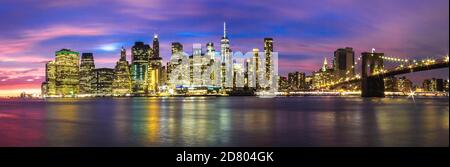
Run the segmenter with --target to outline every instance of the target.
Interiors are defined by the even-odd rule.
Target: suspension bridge
[[[362,97],[384,97],[384,93],[385,89],[384,84],[384,78],[387,77],[404,74],[437,69],[449,67],[449,56],[447,55],[442,58],[438,59],[434,59],[412,60],[400,58],[385,56],[384,53],[377,53],[373,51],[371,52],[363,52],[355,64],[355,67],[360,61],[361,67],[361,74],[357,74],[353,77],[341,78],[337,80],[330,83],[324,84],[321,88],[331,89],[335,89],[341,87],[352,85],[360,84]],[[391,69],[385,69],[385,62],[398,63],[395,67]]]

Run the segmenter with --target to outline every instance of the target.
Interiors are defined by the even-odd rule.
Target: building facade
[[[94,58],[92,53],[82,53],[82,57],[81,58],[79,79],[80,85],[80,94],[91,94],[95,93],[95,90],[93,86],[94,78],[94,71],[95,67]]]
[[[149,60],[151,53],[152,55],[152,50],[150,46],[141,42],[135,42],[134,46],[132,48],[132,58],[131,69],[132,89],[132,93],[135,94],[146,94],[148,91],[148,77],[149,71],[147,70],[151,67],[149,67]]]
[[[349,78],[354,76],[355,74],[355,67],[354,69],[355,64],[354,57],[355,52],[354,54],[353,48],[349,47],[345,47],[347,48],[341,48],[337,49],[334,53],[333,66],[334,72],[335,70],[335,75],[337,79],[341,79],[345,80],[345,78]]]
[[[94,70],[95,72],[95,79],[96,95],[101,96],[108,96],[112,95],[113,91],[114,72],[114,69],[110,68],[99,68]]]
[[[123,49],[122,47],[119,61],[117,61],[114,71],[113,89],[112,92],[115,95],[125,95],[130,94],[132,93],[131,89],[132,85],[131,76],[129,65],[129,63],[126,59],[126,51],[124,47]]]
[[[63,49],[61,50],[56,52],[55,64],[56,68],[56,74],[55,72],[56,78],[55,86],[56,88],[56,95],[66,96],[70,95],[71,96],[75,95],[79,93],[79,64],[80,60],[79,53],[68,49]]]

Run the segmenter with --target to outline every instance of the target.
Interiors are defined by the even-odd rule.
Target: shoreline
[[[243,97],[252,97],[267,98],[267,96],[251,95],[172,95],[168,96],[148,95],[140,95],[136,96],[132,95],[128,96],[124,96],[102,95],[98,95],[96,96],[78,96],[56,97],[25,97],[27,98],[19,97],[0,97],[0,100],[17,99],[39,100],[52,99],[94,99],[117,98],[166,98],[187,97]],[[323,94],[294,94],[282,95],[280,94],[271,96],[268,98],[283,97],[361,97],[360,94],[349,94],[333,92],[328,92]],[[449,97],[449,93],[441,93],[423,94],[419,93],[414,95],[414,97]],[[412,95],[407,94],[390,94],[385,96],[385,98],[396,97],[408,97]]]

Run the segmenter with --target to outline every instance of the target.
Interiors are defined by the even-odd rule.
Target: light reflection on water
[[[46,101],[6,100],[0,101],[0,146],[449,146],[449,107],[448,98],[416,98],[416,105],[411,99],[403,98],[314,97],[280,97],[269,99],[262,99],[254,97],[178,97],[174,98],[112,98],[90,99],[51,99]]]

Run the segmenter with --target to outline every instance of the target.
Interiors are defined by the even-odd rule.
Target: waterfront
[[[0,100],[0,146],[449,146],[449,106],[448,97],[416,97],[415,102],[408,97],[383,98],[338,97],[316,96],[318,97],[283,97],[269,98],[247,97],[181,97],[159,98],[155,97],[59,99],[39,100]]]

